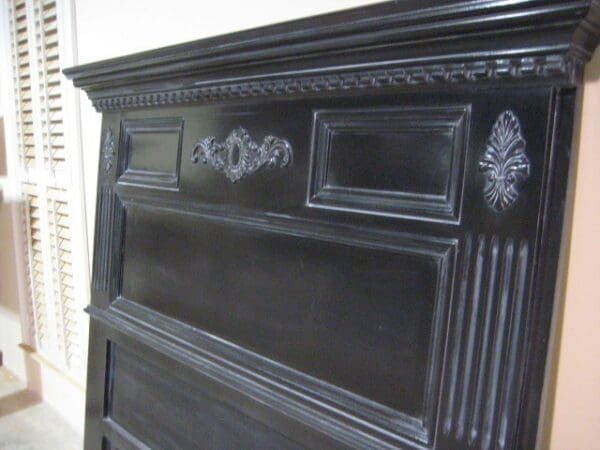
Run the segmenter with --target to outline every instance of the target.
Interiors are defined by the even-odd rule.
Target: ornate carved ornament
[[[114,164],[115,150],[114,134],[111,127],[108,127],[106,132],[102,149],[102,154],[104,162],[104,168],[105,172],[109,172],[113,165]]]
[[[513,112],[507,110],[500,114],[493,127],[492,132],[488,139],[485,152],[479,162],[479,169],[485,176],[484,196],[491,208],[497,212],[502,212],[516,201],[519,195],[521,185],[530,175],[530,161],[525,153],[526,142],[521,133],[521,128],[517,117]]]
[[[261,80],[183,88],[167,91],[105,97],[92,98],[92,103],[97,110],[116,110],[141,107],[196,102],[211,102],[234,98],[281,96],[308,92],[352,90],[396,86],[445,83],[446,84],[508,79],[568,77],[573,82],[581,77],[583,63],[576,59],[562,55],[548,55],[536,57],[522,57],[484,60],[459,63],[436,64],[376,70],[365,70],[319,75],[304,75],[276,79],[272,78]]]
[[[286,167],[292,162],[293,156],[292,148],[288,141],[269,135],[265,137],[261,145],[254,142],[244,128],[240,127],[231,132],[225,141],[221,143],[216,142],[216,138],[212,136],[207,137],[198,141],[193,148],[191,158],[193,163],[200,161],[205,164],[209,164],[215,169],[224,173],[227,178],[234,183],[248,175],[259,170],[265,166],[269,168]]]

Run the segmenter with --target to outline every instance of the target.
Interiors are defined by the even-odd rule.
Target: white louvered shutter
[[[26,238],[30,303],[28,309],[32,339],[38,352],[83,384],[84,363],[86,343],[86,319],[82,311],[87,301],[86,291],[88,283],[83,270],[74,271],[75,260],[85,263],[86,257],[75,258],[73,242],[85,242],[84,238],[74,239],[74,220],[72,171],[69,150],[66,146],[59,37],[56,0],[7,0],[8,15],[12,52],[13,87],[16,118],[16,143],[19,165],[19,175],[23,202],[24,226]]]

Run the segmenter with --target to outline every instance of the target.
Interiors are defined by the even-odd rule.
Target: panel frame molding
[[[159,117],[155,118],[129,119],[122,121],[120,128],[117,177],[117,183],[139,187],[175,191],[179,191],[184,127],[184,120],[180,117]],[[133,138],[135,134],[145,134],[175,134],[178,138],[176,153],[176,159],[173,172],[133,169],[130,165]]]
[[[442,222],[456,224],[460,223],[465,166],[468,156],[468,144],[471,104],[430,107],[417,105],[413,106],[355,109],[329,109],[315,110],[313,114],[313,131],[309,178],[309,189],[306,202],[307,206],[319,208],[425,221]],[[453,135],[447,186],[445,196],[411,192],[378,190],[333,186],[329,184],[328,179],[332,138],[337,133],[366,131],[370,133],[411,132],[416,130],[445,131],[451,130]]]

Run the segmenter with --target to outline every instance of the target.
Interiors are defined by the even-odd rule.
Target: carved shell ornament
[[[109,172],[113,165],[114,161],[115,151],[114,134],[111,127],[108,127],[105,135],[103,147],[102,152],[104,163],[104,168],[105,172]]]
[[[215,169],[224,173],[227,178],[234,183],[248,175],[258,171],[264,167],[273,168],[282,168],[291,164],[293,157],[292,147],[287,140],[269,135],[265,137],[261,146],[253,141],[247,131],[243,127],[238,127],[229,134],[225,141],[221,143],[217,142],[215,137],[211,136],[199,140],[193,148],[191,158],[193,163],[201,162],[210,165]]]
[[[513,204],[519,196],[521,185],[530,176],[530,162],[525,152],[526,142],[521,133],[521,129],[517,116],[511,111],[504,111],[497,119],[493,127],[492,132],[488,139],[485,152],[479,162],[479,169],[485,176],[484,197],[491,208],[497,212],[502,212]]]

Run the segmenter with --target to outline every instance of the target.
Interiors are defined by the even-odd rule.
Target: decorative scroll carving
[[[194,164],[200,160],[205,164],[209,164],[218,171],[222,171],[228,179],[234,183],[248,175],[257,171],[266,166],[270,168],[285,167],[291,163],[293,154],[291,145],[285,140],[269,135],[264,138],[262,145],[255,143],[244,128],[239,127],[231,132],[224,143],[217,143],[215,137],[211,136],[202,139],[196,143],[192,151],[191,159]]]
[[[102,151],[102,155],[104,160],[104,168],[105,172],[109,172],[112,167],[114,163],[115,150],[114,135],[111,127],[108,127],[105,135],[103,147]]]
[[[143,93],[128,95],[92,98],[93,106],[98,110],[116,110],[141,107],[196,102],[211,102],[234,98],[282,96],[306,92],[339,91],[409,85],[475,82],[491,80],[534,78],[554,78],[567,76],[573,82],[580,80],[583,65],[579,60],[561,55],[547,55],[536,57],[523,57],[483,60],[477,61],[404,67],[389,69],[345,72],[332,74],[300,76],[221,84],[214,84],[196,87],[183,88],[169,91]]]
[[[492,133],[488,139],[485,152],[479,163],[479,170],[485,174],[484,196],[488,203],[495,211],[500,212],[512,205],[518,197],[521,183],[529,177],[530,169],[530,163],[525,153],[526,142],[522,135],[519,122],[515,114],[511,111],[504,111],[498,118],[493,126]]]

